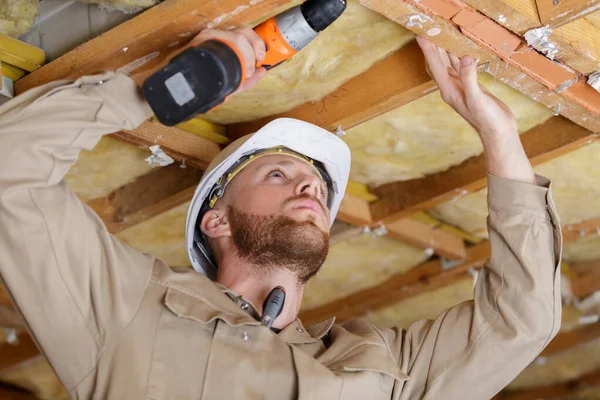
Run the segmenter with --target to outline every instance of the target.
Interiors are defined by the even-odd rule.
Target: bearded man
[[[479,277],[473,301],[451,307],[434,320],[385,330],[358,319],[337,326],[332,319],[306,329],[298,318],[305,283],[320,269],[328,251],[328,234],[345,191],[350,167],[350,151],[341,139],[314,125],[291,119],[279,119],[228,146],[207,168],[189,209],[185,241],[193,269],[172,269],[156,258],[125,246],[108,233],[101,220],[68,189],[64,177],[82,149],[92,149],[104,134],[134,129],[153,114],[132,79],[115,73],[83,77],[74,82],[54,82],[31,90],[0,107],[0,271],[17,308],[25,317],[29,330],[73,399],[441,399],[445,400],[490,399],[536,357],[559,329],[561,308],[558,273],[561,252],[560,225],[551,197],[549,180],[535,176],[520,142],[515,119],[507,107],[478,84],[475,62],[468,55],[460,59],[418,38],[443,99],[474,127],[482,139],[487,161],[491,257]],[[235,44],[245,59],[250,87],[266,73],[253,67],[265,55],[265,45],[253,31],[245,29],[234,32],[204,30],[196,40],[223,39]]]

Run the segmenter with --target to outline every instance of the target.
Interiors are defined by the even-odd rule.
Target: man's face
[[[328,250],[328,238],[330,215],[327,205],[327,187],[315,169],[304,161],[286,155],[271,155],[263,157],[249,165],[237,175],[228,187],[224,198],[231,230],[231,236],[240,256],[267,273],[278,266],[283,266],[295,273],[302,284],[316,273],[324,261]]]

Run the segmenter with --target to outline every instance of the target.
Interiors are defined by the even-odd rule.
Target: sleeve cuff
[[[517,213],[528,213],[543,218],[550,218],[548,211],[548,206],[551,202],[551,182],[547,178],[537,175],[536,176],[537,185],[503,178],[488,174],[488,203],[490,207],[498,211],[505,211]]]

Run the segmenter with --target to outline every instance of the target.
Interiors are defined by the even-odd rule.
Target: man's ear
[[[223,210],[214,209],[205,213],[200,224],[200,228],[203,233],[208,237],[214,239],[227,236],[231,236],[230,226],[227,219],[226,214]]]

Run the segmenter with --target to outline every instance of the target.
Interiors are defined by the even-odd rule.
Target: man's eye
[[[278,170],[273,170],[269,172],[267,176],[269,177],[284,178],[285,178],[285,176],[282,171]]]

